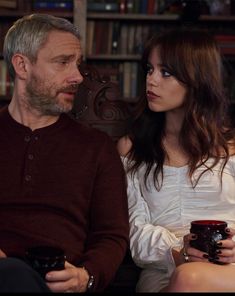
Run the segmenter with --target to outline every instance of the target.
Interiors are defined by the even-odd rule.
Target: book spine
[[[73,2],[71,1],[52,1],[54,2],[48,1],[34,1],[33,6],[34,9],[55,9],[59,8],[68,9],[72,9],[73,7]]]

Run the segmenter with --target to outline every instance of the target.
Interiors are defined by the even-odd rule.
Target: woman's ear
[[[27,78],[28,72],[28,66],[30,62],[26,56],[16,53],[18,54],[14,54],[12,58],[12,64],[14,68],[16,75],[19,78],[25,80]]]

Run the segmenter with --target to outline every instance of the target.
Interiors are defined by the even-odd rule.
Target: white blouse
[[[227,221],[229,227],[235,227],[235,156],[231,156],[224,169],[222,181],[223,185],[221,189],[220,178],[220,171],[221,163],[216,166],[213,171],[209,171],[202,175],[196,187],[193,189],[187,173],[189,166],[178,167],[164,166],[164,174],[163,185],[159,193],[154,186],[152,180],[153,168],[148,178],[148,191],[145,186],[144,183],[145,164],[140,168],[133,178],[127,173],[130,232],[130,246],[133,259],[138,266],[145,268],[156,269],[170,275],[175,267],[171,251],[172,247],[182,247],[183,236],[189,232],[190,224],[191,220],[204,219],[210,219],[223,220]],[[204,169],[200,168],[194,173],[195,179]],[[126,159],[121,157],[125,168],[126,166]]]

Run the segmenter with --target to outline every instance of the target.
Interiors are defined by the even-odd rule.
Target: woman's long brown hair
[[[183,149],[189,157],[188,165],[189,169],[188,173],[192,183],[192,186],[196,186],[202,174],[216,166],[221,159],[224,160],[222,165],[221,176],[225,165],[229,157],[229,148],[228,142],[234,139],[234,131],[228,124],[227,110],[229,101],[226,95],[223,79],[223,62],[216,42],[212,36],[205,31],[187,28],[183,29],[172,30],[151,38],[145,48],[142,58],[142,65],[145,70],[152,50],[157,47],[159,49],[161,62],[166,68],[175,78],[184,83],[188,91],[185,100],[185,115],[179,137],[180,143]],[[155,187],[160,191],[163,179],[163,167],[166,156],[166,152],[163,145],[163,139],[165,135],[165,112],[154,112],[149,109],[147,105],[145,90],[138,106],[138,112],[133,122],[129,136],[133,144],[128,156],[129,166],[129,171],[135,173],[142,164],[146,163],[145,182],[145,186],[151,169],[155,166],[153,175]],[[192,180],[192,176],[196,169],[203,165],[205,169],[194,183]],[[214,159],[209,166],[207,161],[210,158]]]

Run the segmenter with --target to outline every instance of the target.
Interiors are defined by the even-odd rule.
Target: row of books
[[[192,9],[196,5],[200,11],[200,14],[223,15],[230,15],[235,13],[235,9],[234,0],[207,0],[203,1],[197,0],[180,1],[172,0],[88,0],[87,7],[89,12],[101,12],[124,13],[129,13],[152,14],[181,14],[185,8],[185,6],[192,6]]]
[[[149,38],[154,34],[166,29],[166,25],[156,26],[155,25],[137,24],[132,23],[130,24],[124,23],[117,21],[113,21],[111,22],[98,20],[100,21],[89,20],[87,23],[87,38],[86,53],[88,58],[91,55],[108,54],[119,54],[123,55],[142,54],[144,45]],[[231,33],[222,34],[219,30],[216,34],[216,38],[223,54],[235,54],[235,35]]]
[[[227,55],[235,55],[235,35],[231,34],[217,34],[216,36],[215,34],[215,39],[216,39],[218,43],[222,54]]]
[[[32,3],[32,9],[35,10],[41,10],[39,9],[45,10],[56,9],[54,10],[61,9],[71,11],[73,10],[73,0],[33,0]],[[8,9],[18,9],[18,1],[16,0],[0,0],[0,10],[1,8]]]
[[[136,24],[134,23],[128,24],[116,21],[111,22],[107,21],[99,21],[89,20],[87,23],[87,39],[86,52],[87,56],[91,55],[106,54],[141,54],[143,50],[143,47],[148,38],[152,35],[154,29],[153,26],[148,25],[144,24]],[[158,31],[164,28],[162,27],[157,29]]]
[[[124,13],[137,13],[150,14],[163,13],[161,12],[165,10],[163,9],[168,5],[170,1],[168,0],[114,0],[108,0],[104,1],[88,0],[87,6],[88,12],[103,12]]]
[[[7,66],[5,62],[5,61],[0,59],[0,96],[9,97],[11,96],[13,89],[13,83],[10,79],[10,78],[9,74],[7,70]]]
[[[52,9],[55,10],[59,9],[61,10],[72,11],[73,9],[73,0],[33,0],[33,3],[32,8],[35,10],[48,10]]]

